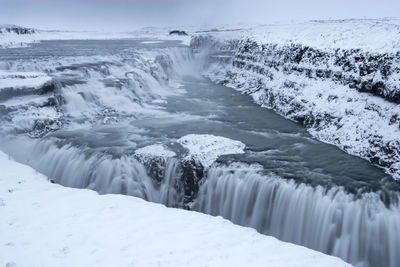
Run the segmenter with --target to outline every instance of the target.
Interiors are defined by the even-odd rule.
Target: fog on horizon
[[[148,26],[184,26],[222,24],[234,24],[247,23],[251,24],[281,22],[300,21],[315,19],[379,18],[384,17],[396,17],[400,8],[400,0],[383,0],[379,1],[367,0],[339,0],[335,1],[323,0],[305,0],[301,1],[291,0],[274,0],[270,1],[254,0],[245,1],[235,0],[205,0],[201,1],[187,0],[0,0],[0,24],[14,24],[42,29],[85,30],[126,31]]]

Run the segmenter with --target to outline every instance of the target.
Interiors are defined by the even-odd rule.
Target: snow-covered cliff
[[[318,139],[335,145],[349,153],[362,157],[383,168],[396,179],[400,178],[400,20],[346,20],[344,21],[316,21],[302,24],[288,25],[272,25],[249,29],[200,33],[192,39],[191,47],[197,51],[209,54],[209,63],[206,74],[214,81],[234,88],[252,96],[255,102],[266,108],[273,109],[284,116],[304,124],[312,135]]]

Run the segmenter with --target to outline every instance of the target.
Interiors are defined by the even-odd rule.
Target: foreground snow
[[[67,188],[48,182],[45,177],[29,167],[15,162],[0,151],[0,168],[2,172],[0,176],[0,266],[191,266],[325,266],[351,266],[339,259],[298,246],[279,241],[274,238],[258,234],[254,230],[237,226],[221,218],[183,210],[171,209],[136,198],[119,195],[99,195],[92,191]]]

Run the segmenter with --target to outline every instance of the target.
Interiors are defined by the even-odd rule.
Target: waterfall
[[[178,74],[189,69],[192,64],[193,55],[191,49],[187,47],[176,47],[174,48],[163,48],[153,51],[149,51],[141,49],[134,50],[127,54],[119,54],[100,56],[55,57],[50,60],[46,59],[28,60],[9,60],[0,65],[0,70],[15,76],[20,85],[15,88],[7,88],[0,96],[0,106],[7,106],[7,112],[10,117],[9,121],[2,121],[0,128],[1,132],[29,132],[31,136],[40,137],[51,131],[63,128],[72,122],[77,123],[104,124],[122,121],[127,118],[136,118],[141,115],[151,115],[163,113],[163,104],[168,96],[182,93],[176,86],[175,78]],[[25,76],[29,77],[34,74],[45,80],[41,84],[25,90],[18,87],[24,85]]]
[[[20,138],[13,141],[8,140],[5,144],[2,145],[2,150],[11,155],[17,160],[23,163],[27,164],[56,182],[67,187],[92,189],[102,194],[121,194],[139,197],[148,201],[159,203],[172,207],[181,207],[183,199],[183,189],[180,185],[180,172],[177,158],[169,158],[165,163],[158,166],[164,174],[160,182],[148,175],[148,169],[132,155],[124,155],[117,157],[85,147],[76,147],[69,144],[61,145],[57,145],[53,138],[37,141]]]
[[[115,128],[119,135],[103,139],[104,132],[99,131],[97,136],[86,130],[85,125],[89,128],[107,123],[132,121],[141,114],[153,115],[165,112],[159,104],[174,91],[173,81],[174,75],[200,73],[203,64],[201,56],[194,61],[190,48],[166,48],[155,51],[113,56],[63,58],[51,61],[46,60],[9,62],[6,66],[8,71],[40,71],[52,77],[53,91],[30,92],[31,96],[45,97],[45,101],[18,100],[16,104],[3,108],[6,115],[10,115],[9,120],[3,120],[0,128],[6,128],[4,141],[0,135],[0,148],[20,162],[27,164],[56,182],[69,187],[92,189],[102,194],[112,193],[130,195],[171,207],[189,207],[194,210],[228,219],[237,224],[254,228],[262,233],[339,257],[359,267],[400,267],[400,213],[399,200],[386,205],[375,192],[365,193],[356,196],[339,187],[326,188],[301,184],[266,173],[256,165],[232,164],[228,166],[215,164],[203,175],[203,168],[192,164],[183,165],[179,156],[152,164],[138,160],[133,153],[137,142],[150,138],[147,142],[159,141],[132,131]],[[33,125],[36,130],[42,125],[43,130],[36,136],[41,139],[31,139],[18,134],[31,133]],[[48,133],[60,128],[65,130],[52,135]],[[21,129],[15,136],[8,135],[17,129]],[[46,101],[52,97],[60,101]],[[197,177],[196,171],[202,172],[201,177]]]
[[[229,167],[220,166],[211,168],[208,172],[207,179],[200,189],[197,197],[192,206],[195,210],[216,216],[220,215],[237,224],[254,228],[262,233],[274,236],[282,240],[302,245],[332,255],[337,256],[358,267],[383,266],[391,267],[400,266],[400,209],[396,203],[387,208],[376,193],[368,193],[357,199],[338,187],[327,190],[319,186],[315,187],[299,184],[270,175],[262,175],[254,168],[237,164]]]
[[[321,186],[315,187],[280,178],[272,174],[264,174],[260,166],[235,163],[228,166],[215,164],[207,171],[206,175],[200,182],[200,189],[189,206],[193,210],[216,216],[222,216],[237,224],[254,228],[264,234],[274,236],[285,241],[301,245],[332,255],[337,256],[358,267],[396,267],[400,265],[400,223],[400,210],[397,200],[388,205],[381,201],[379,193],[371,192],[356,196],[339,187],[325,188]],[[143,164],[130,154],[115,156],[84,147],[77,147],[70,144],[58,144],[51,137],[37,142],[27,139],[25,144],[21,139],[15,142],[7,142],[8,146],[2,145],[2,149],[20,161],[29,165],[62,185],[79,188],[89,188],[103,194],[112,193],[131,195],[171,207],[184,207],[184,195],[182,166],[177,158],[171,158],[159,164],[162,175],[158,178],[151,177],[149,168],[155,164]]]

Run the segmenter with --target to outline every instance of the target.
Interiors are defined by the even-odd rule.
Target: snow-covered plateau
[[[168,208],[133,197],[117,195],[101,195],[89,190],[72,189],[53,184],[45,177],[27,166],[15,162],[0,151],[0,246],[0,266],[52,266],[210,266],[274,266],[278,267],[341,266],[352,266],[339,259],[299,246],[279,241],[275,238],[259,234],[253,229],[237,226],[224,219],[194,212]]]
[[[192,38],[191,47],[200,53],[207,54],[212,62],[208,67],[207,74],[213,81],[236,89],[245,94],[251,95],[255,102],[264,107],[274,110],[285,117],[299,122],[306,126],[311,134],[319,140],[336,145],[348,153],[362,157],[383,168],[396,179],[400,178],[400,19],[384,19],[382,20],[359,20],[317,21],[288,25],[268,25],[247,29],[239,29],[232,31],[211,31],[198,33]]]

